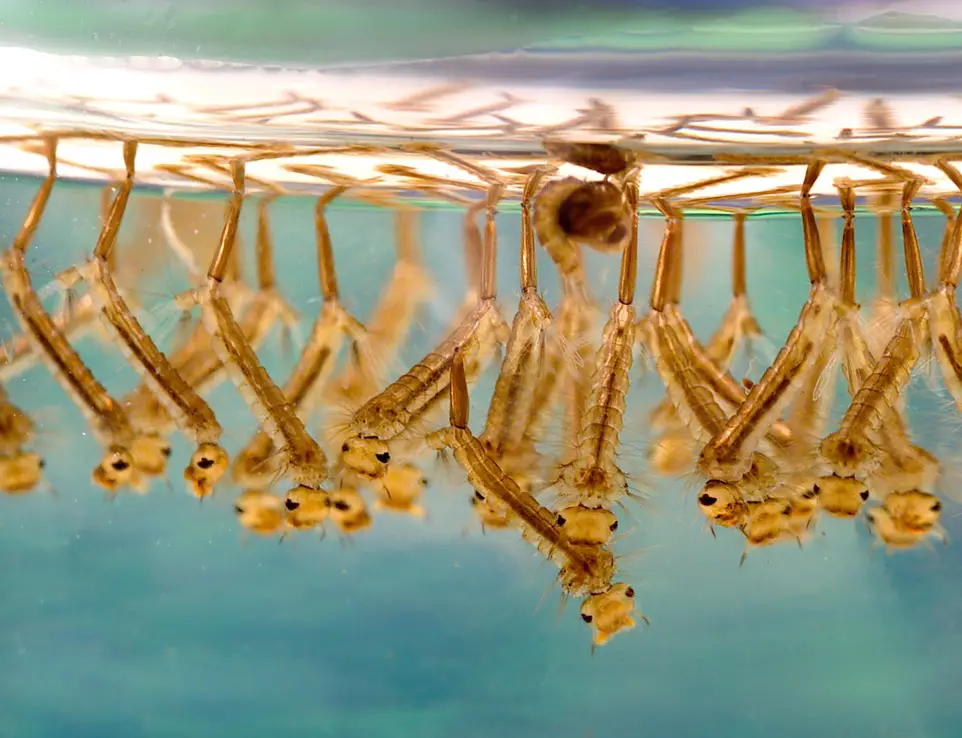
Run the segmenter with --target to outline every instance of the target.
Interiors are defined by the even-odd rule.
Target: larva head
[[[125,448],[113,445],[107,452],[99,464],[92,472],[92,480],[106,491],[114,492],[122,486],[135,483],[138,476],[132,454]]]
[[[773,497],[751,506],[748,519],[742,530],[745,537],[750,545],[758,547],[771,545],[789,537],[794,538],[791,519],[792,511],[791,501],[784,498]]]
[[[195,496],[201,499],[211,494],[215,485],[221,478],[228,468],[229,460],[227,452],[217,444],[205,443],[198,446],[192,455],[189,464],[184,470],[183,476],[189,491]]]
[[[356,489],[346,487],[342,487],[330,494],[330,518],[344,534],[351,535],[371,526],[371,518],[364,500]]]
[[[378,506],[383,509],[409,514],[418,517],[423,516],[424,512],[418,503],[428,482],[426,478],[418,467],[409,463],[391,465],[384,476],[373,485],[378,497]]]
[[[860,512],[863,503],[869,498],[869,491],[865,483],[854,477],[840,477],[833,475],[820,477],[817,483],[819,504],[822,510],[833,517],[842,518],[853,518]]]
[[[569,596],[576,597],[582,597],[607,590],[610,586],[615,569],[615,562],[613,554],[605,546],[597,545],[584,545],[572,544],[572,548],[578,553],[585,566],[577,562],[570,561],[563,566],[559,572],[559,577],[563,591]]]
[[[690,437],[685,433],[668,433],[660,437],[652,444],[648,455],[651,466],[657,473],[667,476],[677,476],[686,472],[693,465],[694,448]]]
[[[622,190],[616,185],[607,181],[585,182],[574,188],[561,203],[558,210],[558,225],[571,238],[602,252],[613,252],[621,250],[626,243],[630,227],[628,210]]]
[[[386,474],[391,457],[388,444],[378,439],[356,436],[346,440],[341,447],[341,462],[347,469],[364,478],[372,480],[381,478]]]
[[[799,534],[809,529],[817,516],[819,505],[818,497],[820,489],[818,485],[814,482],[789,498],[790,511],[789,515],[791,528]]]
[[[263,490],[249,490],[242,492],[235,501],[234,508],[238,521],[244,528],[260,535],[272,535],[281,531],[285,524],[283,501],[277,496]]]
[[[911,490],[902,492],[894,492],[887,495],[883,502],[883,507],[890,516],[897,527],[910,533],[926,533],[930,531],[939,523],[942,507],[942,503],[935,495],[918,490]]]
[[[922,533],[906,530],[899,526],[888,511],[883,507],[873,507],[866,512],[866,518],[871,529],[878,539],[889,549],[907,549],[914,548],[925,540],[927,533]]]
[[[486,497],[480,492],[476,490],[470,499],[474,512],[484,527],[495,529],[508,529],[511,524],[511,517],[508,508],[495,498],[491,497]]]
[[[593,631],[593,646],[604,645],[609,638],[621,632],[632,629],[636,623],[631,616],[635,607],[635,593],[632,587],[624,583],[615,583],[606,591],[591,595],[583,601],[580,613],[582,620],[590,625]]]
[[[873,467],[878,457],[878,449],[866,439],[854,435],[835,432],[824,439],[820,445],[820,454],[838,476],[855,476]]]
[[[580,505],[573,505],[562,509],[557,515],[556,521],[570,541],[577,544],[606,544],[618,527],[618,521],[615,515],[609,510],[602,508],[592,508]]]
[[[700,510],[711,523],[726,527],[741,527],[745,522],[748,508],[741,495],[733,485],[716,480],[709,480],[703,488],[697,499]]]
[[[166,472],[167,465],[171,452],[171,447],[167,438],[157,434],[145,434],[134,437],[130,450],[134,465],[139,473],[150,477],[163,476]]]
[[[46,462],[36,452],[22,452],[11,456],[0,457],[0,491],[12,495],[27,493],[33,490],[39,482]]]
[[[18,448],[26,444],[32,439],[34,431],[34,424],[30,417],[14,406],[6,403],[0,410],[0,446],[4,446]]]
[[[240,451],[234,458],[231,468],[232,481],[239,486],[254,488],[268,488],[277,474],[273,443],[262,446],[255,444],[251,444]]]
[[[323,524],[327,519],[330,513],[331,505],[329,493],[324,490],[298,486],[289,490],[284,501],[288,526],[297,530],[310,529]]]

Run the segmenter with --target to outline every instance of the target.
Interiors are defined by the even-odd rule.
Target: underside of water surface
[[[962,323],[954,292],[962,257],[962,98],[957,94],[962,12],[949,3],[640,3],[457,2],[240,3],[0,3],[0,237],[5,301],[0,308],[0,736],[605,736],[956,736],[962,728],[958,577]]]

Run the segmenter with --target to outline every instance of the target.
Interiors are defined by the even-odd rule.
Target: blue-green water
[[[644,468],[647,409],[663,396],[655,373],[635,373],[625,434],[627,467],[651,488],[647,504],[629,503],[616,552],[628,555],[619,577],[634,584],[650,625],[619,636],[594,654],[574,602],[559,616],[553,570],[512,532],[481,534],[456,471],[428,461],[427,521],[376,513],[373,527],[349,541],[303,533],[278,542],[243,534],[234,519],[230,488],[201,505],[182,490],[178,476],[190,449],[178,439],[170,465],[172,493],[159,481],[145,498],[122,494],[111,504],[87,479],[100,452],[77,411],[46,372],[36,368],[8,386],[13,400],[45,423],[41,439],[50,483],[57,491],[0,501],[0,736],[418,736],[740,736],[873,736],[949,738],[962,731],[962,710],[956,697],[962,659],[957,545],[886,556],[859,522],[823,520],[804,550],[789,546],[754,551],[740,570],[741,537],[706,532],[691,483],[659,479]],[[807,292],[799,221],[751,218],[748,229],[750,299],[774,347],[786,337]],[[393,266],[392,214],[383,210],[334,207],[329,217],[344,299],[363,321]],[[422,245],[438,291],[406,346],[400,364],[413,363],[440,337],[464,291],[460,212],[432,209],[421,216]],[[699,336],[707,336],[728,304],[731,224],[717,217],[690,223],[684,308]],[[98,230],[99,188],[59,184],[32,250],[36,282],[90,254]],[[283,199],[272,208],[279,282],[308,322],[317,311],[311,200]],[[944,390],[921,369],[909,392],[909,415],[916,439],[952,465],[960,422]],[[11,242],[38,184],[34,179],[0,178],[0,243]],[[138,383],[117,353],[88,338],[79,348],[99,378],[119,397]],[[499,216],[501,295],[505,312],[516,303],[519,215]],[[253,418],[226,382],[210,398],[234,451],[254,429]],[[874,291],[875,222],[859,217],[859,296],[866,303]],[[663,225],[655,218],[642,221],[639,303],[647,287]],[[595,289],[606,308],[617,278],[617,260],[590,253]],[[930,273],[944,220],[929,214],[918,218],[919,234]],[[275,335],[260,353],[269,371],[281,379],[293,361]],[[139,289],[145,302],[183,286],[183,276],[148,276]],[[494,375],[491,371],[472,396],[473,426],[480,429]],[[551,263],[539,252],[540,273],[550,305],[558,293]],[[956,503],[949,501],[944,518],[950,538],[959,535]],[[252,205],[242,223],[248,246],[252,239]],[[155,328],[168,342],[171,325],[157,319]]]

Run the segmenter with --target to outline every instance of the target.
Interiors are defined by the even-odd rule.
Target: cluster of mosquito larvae
[[[668,201],[659,205],[667,220],[643,339],[667,390],[668,400],[657,408],[650,419],[661,435],[652,446],[651,460],[656,470],[673,475],[692,470],[705,481],[696,499],[710,526],[738,529],[746,539],[746,548],[806,540],[819,514],[852,519],[862,514],[881,545],[890,550],[911,548],[945,536],[939,522],[942,505],[933,490],[941,471],[935,456],[912,442],[903,415],[901,396],[918,361],[933,350],[947,386],[962,409],[962,369],[957,352],[962,348],[955,294],[962,251],[962,220],[944,201],[939,204],[948,217],[934,289],[928,291],[910,207],[923,181],[906,171],[868,161],[890,178],[870,185],[894,194],[900,214],[909,298],[899,304],[893,290],[891,228],[880,227],[880,296],[875,302],[876,320],[865,321],[855,300],[855,207],[857,187],[870,184],[836,180],[843,222],[840,255],[826,252],[810,193],[825,164],[817,159],[808,166],[797,205],[801,211],[805,257],[811,286],[808,298],[786,342],[758,382],[739,382],[728,373],[739,345],[760,334],[745,295],[744,215],[736,212],[733,257],[733,293],[731,305],[715,335],[703,347],[693,335],[679,309],[682,244],[682,213]],[[832,398],[835,368],[840,364],[851,401],[836,430],[825,428]],[[938,163],[958,186],[962,179],[949,163]],[[838,271],[827,267],[838,257]]]
[[[898,398],[922,352],[933,350],[953,395],[962,408],[962,368],[955,292],[962,249],[962,218],[946,230],[936,290],[927,293],[909,207],[921,183],[911,176],[880,164],[899,193],[911,298],[900,304],[881,294],[891,330],[865,335],[854,298],[854,182],[838,181],[844,222],[838,277],[828,267],[837,257],[824,253],[810,192],[824,165],[814,160],[799,191],[806,258],[811,285],[809,297],[786,344],[758,383],[740,382],[729,373],[740,347],[762,335],[746,295],[745,211],[734,212],[733,298],[718,330],[703,347],[681,313],[683,211],[698,190],[774,170],[744,167],[728,174],[646,196],[667,219],[646,315],[636,314],[640,169],[630,155],[608,146],[548,144],[549,160],[573,163],[599,173],[596,179],[559,178],[551,162],[512,178],[427,145],[421,153],[461,168],[481,181],[481,197],[468,198],[425,180],[420,186],[466,206],[463,243],[469,288],[447,334],[429,353],[392,381],[391,373],[410,328],[433,289],[418,247],[417,211],[395,202],[397,265],[365,326],[342,304],[326,210],[351,184],[333,186],[316,200],[315,227],[321,308],[293,369],[281,385],[265,369],[256,353],[278,322],[290,327],[299,319],[275,285],[269,208],[275,192],[257,192],[256,289],[245,286],[237,263],[240,214],[249,197],[243,157],[220,163],[230,188],[221,234],[205,276],[179,238],[165,200],[162,221],[166,238],[195,281],[177,300],[189,329],[163,353],[137,320],[135,301],[114,283],[115,246],[135,179],[137,142],[123,142],[124,176],[108,193],[100,235],[90,261],[57,277],[66,298],[57,314],[46,312],[24,261],[57,178],[57,140],[41,139],[50,169],[2,266],[4,288],[22,330],[0,362],[0,378],[9,379],[38,359],[52,373],[87,421],[105,451],[91,478],[109,492],[146,489],[146,479],[165,475],[175,429],[195,446],[183,475],[188,491],[203,500],[229,481],[243,490],[233,505],[240,525],[258,535],[283,537],[293,531],[356,533],[372,525],[372,508],[422,517],[425,480],[420,464],[427,451],[450,454],[468,477],[471,507],[484,529],[511,530],[556,565],[563,596],[582,599],[581,614],[598,646],[636,623],[635,590],[615,577],[618,560],[612,551],[625,502],[641,494],[618,462],[635,351],[656,367],[668,394],[650,418],[659,435],[650,460],[659,472],[684,473],[691,467],[705,478],[697,503],[712,525],[738,529],[751,547],[805,539],[818,513],[855,518],[872,494],[880,501],[865,514],[880,540],[893,549],[913,546],[941,534],[938,499],[929,491],[939,471],[936,459],[910,441]],[[521,188],[520,302],[509,325],[498,306],[496,212],[506,190],[517,183]],[[29,449],[33,425],[0,395],[0,487],[12,494],[37,486],[44,462]],[[96,318],[143,383],[124,398],[114,399],[80,358],[72,344]],[[230,379],[256,419],[258,430],[229,460],[221,426],[204,397],[222,380]],[[617,295],[605,322],[588,285],[582,246],[621,259]],[[483,429],[477,436],[469,426],[470,387],[500,356],[500,367]],[[825,437],[829,380],[838,357],[853,400],[838,429]],[[563,289],[552,309],[540,294],[536,261],[538,243],[554,263]],[[567,436],[561,456],[544,454],[545,434],[557,415]],[[961,187],[962,181],[949,164],[940,164]]]

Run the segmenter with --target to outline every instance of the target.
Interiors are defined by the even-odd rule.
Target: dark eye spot
[[[478,490],[474,490],[474,498],[479,501],[484,501],[485,497]]]
[[[934,512],[938,512],[942,509],[942,505],[940,501],[934,501],[930,509]]]
[[[630,598],[634,598],[635,594],[634,588],[629,586],[626,590],[625,592],[626,596]]]
[[[709,507],[713,505],[717,502],[717,498],[714,497],[706,493],[704,493],[698,497],[698,503],[704,506]]]
[[[237,515],[243,514],[244,510],[241,506],[238,505],[234,505],[234,510]]]
[[[812,491],[815,495],[819,495],[821,491],[819,486],[820,485],[817,484],[813,485]]]
[[[129,468],[130,465],[125,461],[119,460],[112,463],[111,466],[115,471],[123,471]]]
[[[556,521],[559,526],[564,526],[567,522],[563,515],[559,514],[558,513]]]
[[[292,511],[297,509],[300,507],[300,503],[289,498],[285,500],[285,505],[286,509]]]
[[[349,452],[350,448],[349,444],[346,442],[342,444],[341,449],[341,453],[345,453]]]
[[[341,500],[338,500],[333,503],[334,508],[340,511],[346,511],[350,509],[350,505],[345,501]]]
[[[859,494],[860,498],[864,501],[868,499],[869,495],[869,491],[868,490],[864,490]]]
[[[803,493],[802,497],[805,499],[812,499],[816,497],[818,493],[817,491],[817,487],[809,490]]]
[[[616,519],[609,527],[612,532],[616,531],[618,529],[619,525],[618,521]]]
[[[389,452],[381,452],[383,453],[378,453],[374,456],[378,461],[385,464],[389,462],[391,458]]]
[[[171,456],[172,450],[170,446],[166,446],[161,449],[161,453],[165,458],[169,458]]]
[[[45,460],[41,458],[38,462],[38,466],[40,469],[44,469],[46,465],[46,464]]]
[[[591,623],[593,619],[593,617],[589,614],[582,613],[581,616],[582,620],[587,623]]]
[[[214,464],[214,460],[204,457],[197,462],[197,466],[202,469],[207,469],[211,468]]]

